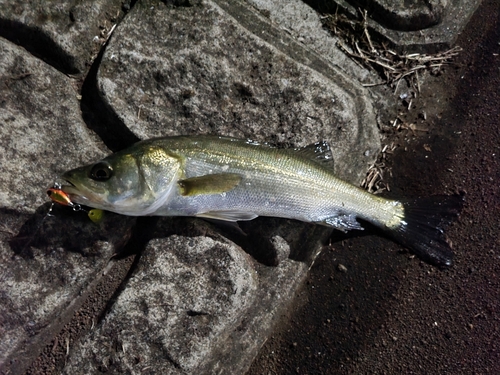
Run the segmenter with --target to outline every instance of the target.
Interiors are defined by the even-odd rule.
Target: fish
[[[321,141],[302,148],[281,148],[255,141],[218,136],[199,135],[155,138],[142,141],[92,164],[80,167],[63,173],[61,189],[73,203],[130,216],[189,216],[233,222],[251,220],[259,216],[276,217],[318,224],[344,231],[364,229],[365,223],[371,223],[396,241],[407,247],[423,260],[438,266],[448,267],[452,264],[453,252],[444,234],[444,228],[457,217],[462,207],[463,195],[443,195],[412,199],[392,200],[375,195],[336,177],[329,142]]]

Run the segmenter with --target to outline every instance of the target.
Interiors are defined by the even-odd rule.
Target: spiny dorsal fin
[[[189,178],[178,181],[180,191],[183,196],[190,196],[203,195],[218,194],[230,191],[236,187],[240,182],[242,178],[239,174],[229,173],[221,173],[219,174],[213,174]]]
[[[312,160],[330,168],[333,170],[334,164],[333,156],[331,150],[330,144],[326,141],[320,141],[309,145],[302,148],[296,149],[299,154],[305,158]]]

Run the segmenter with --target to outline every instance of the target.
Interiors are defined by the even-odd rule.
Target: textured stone
[[[104,55],[98,74],[98,83],[103,98],[130,130],[140,138],[181,134],[217,134],[301,146],[320,140],[328,140],[332,145],[337,175],[349,181],[360,182],[368,165],[375,158],[380,146],[373,109],[362,86],[347,80],[343,73],[274,27],[265,19],[238,2],[220,2],[205,1],[202,5],[189,7],[168,7],[161,3],[144,1],[137,4],[116,31]]]
[[[0,160],[2,167],[0,178],[0,359],[0,369],[29,365],[28,359],[33,355],[33,347],[41,340],[50,339],[54,329],[64,321],[66,312],[71,310],[78,298],[106,266],[109,258],[128,237],[130,219],[110,216],[99,226],[92,224],[84,213],[72,215],[72,210],[56,210],[50,217],[46,188],[53,183],[58,173],[79,163],[87,162],[106,153],[105,148],[88,130],[79,116],[79,103],[70,79],[6,40],[0,39]]]
[[[161,218],[155,229],[141,259],[126,286],[101,323],[88,335],[75,344],[63,373],[84,374],[102,371],[138,374],[150,371],[168,374],[205,373],[235,374],[244,372],[271,331],[276,318],[290,302],[297,288],[302,282],[311,261],[317,255],[309,251],[319,248],[319,241],[324,240],[324,230],[313,231],[308,235],[299,229],[301,224],[287,225],[270,225],[269,233],[248,225],[248,236],[229,235],[238,245],[221,236],[218,229],[203,220],[188,218]],[[261,262],[271,263],[283,244],[296,243],[299,236],[305,243],[288,258],[283,260],[273,267],[265,266]],[[255,248],[263,244],[270,233],[281,238],[278,245],[268,240],[264,253]],[[262,236],[261,242],[246,238]],[[269,224],[277,219],[259,219]]]
[[[362,67],[345,54],[337,45],[338,40],[328,30],[324,28],[319,14],[312,8],[301,0],[246,0],[247,3],[258,10],[263,16],[269,19],[275,27],[280,29],[301,46],[300,48],[319,59],[324,59],[329,65],[334,66],[337,71],[341,71],[348,75],[353,81],[358,80],[361,82],[367,83],[376,81],[378,77],[372,72]],[[343,85],[342,80],[337,83],[337,79],[331,78],[336,84]],[[228,6],[224,9],[231,9],[231,2],[225,1]],[[353,90],[353,96],[358,88],[352,87],[348,90]]]
[[[60,0],[37,1],[33,0],[0,0],[0,35],[16,43],[20,43],[28,50],[64,72],[71,74],[77,74],[85,72],[107,38],[113,26],[123,15],[121,0],[101,0],[95,1],[73,0],[68,1]]]
[[[103,320],[73,354],[64,370],[65,374],[87,374],[101,371],[136,374],[153,373],[171,374],[200,373],[199,369],[211,356],[213,348],[224,342],[229,333],[240,325],[242,316],[255,301],[255,292],[257,288],[257,275],[250,257],[233,244],[222,238],[198,237],[171,236],[150,241],[126,287]]]
[[[448,0],[408,0],[403,2],[391,0],[377,0],[366,3],[365,8],[369,11],[371,18],[386,28],[401,31],[416,31],[425,29],[436,25],[442,22],[446,8],[448,4]]]
[[[390,43],[391,47],[401,52],[412,53],[434,53],[451,48],[455,42],[459,34],[479,5],[481,0],[410,0],[405,2],[386,0],[367,1],[357,2],[349,0],[305,0],[309,4],[320,12],[333,14],[340,13],[345,13],[351,17],[359,17],[358,9],[368,10],[367,24],[372,33],[383,36]]]

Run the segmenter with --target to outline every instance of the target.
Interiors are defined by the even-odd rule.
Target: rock
[[[320,12],[334,14],[343,13],[352,18],[359,18],[359,9],[367,12],[367,25],[374,35],[380,35],[388,41],[391,47],[401,53],[437,53],[452,48],[458,36],[480,4],[480,0],[411,0],[403,2],[388,0],[377,0],[366,2],[364,6],[358,7],[355,2],[348,0],[330,0],[326,1],[306,0],[309,4]]]
[[[369,93],[360,85],[346,78],[344,73],[304,47],[238,2],[220,2],[205,1],[202,5],[187,7],[169,7],[161,3],[144,1],[137,4],[116,30],[107,48],[98,72],[98,84],[102,97],[131,131],[141,139],[157,136],[184,134],[218,134],[301,147],[322,139],[331,142],[337,172],[340,177],[358,183],[362,180],[368,164],[374,161],[380,147],[374,112],[368,98]],[[370,150],[369,157],[364,156],[365,150]]]
[[[243,373],[273,328],[275,318],[290,302],[297,288],[304,279],[309,262],[298,262],[287,258],[274,267],[265,266],[244,251],[249,252],[246,241],[240,241],[242,248],[220,235],[214,226],[200,219],[184,218],[161,218],[132,276],[104,319],[95,330],[75,344],[64,373],[83,374],[104,370],[119,373],[127,371],[133,374],[139,374],[149,370],[172,374],[191,373],[203,374],[208,373],[232,374]],[[316,248],[324,231],[319,231],[308,237],[304,237],[306,249]],[[283,242],[290,242],[290,236],[297,235],[297,230],[288,232],[279,226],[279,232]]]
[[[338,40],[325,28],[324,28],[319,14],[302,0],[247,0],[247,2],[257,9],[273,23],[278,28],[282,30],[294,40],[294,43],[300,44],[300,49],[308,51],[308,55],[314,55],[319,59],[323,59],[336,68],[336,75],[339,71],[343,72],[351,78],[355,78],[363,83],[372,83],[377,81],[378,77],[377,75],[363,68],[344,53],[337,45]],[[356,92],[359,88],[351,83],[351,87],[346,90],[353,90],[352,96],[357,96]],[[235,7],[228,6],[233,5],[230,1],[225,1],[229,5],[225,7],[228,12]],[[332,78],[333,81],[337,83],[337,79]],[[245,26],[249,27],[251,23]],[[288,53],[285,49],[284,53]],[[336,83],[345,86],[347,85]]]
[[[338,264],[337,269],[341,272],[346,273],[348,271],[347,267],[342,264]]]
[[[441,23],[443,19],[446,7],[448,6],[448,0],[411,0],[404,3],[392,0],[376,0],[371,3],[369,8],[371,17],[380,24],[386,28],[401,31],[416,31],[426,29]]]
[[[33,54],[41,57],[50,64],[68,74],[81,74],[86,71],[106,40],[113,26],[123,17],[122,0],[100,0],[89,3],[76,0],[66,1],[62,0],[38,1],[10,0],[0,2],[0,36],[22,45]]]
[[[226,341],[227,336],[241,324],[242,317],[255,301],[257,286],[257,276],[252,259],[236,246],[221,237],[188,237],[173,235],[168,237],[151,240],[143,253],[135,271],[128,281],[125,290],[121,293],[104,319],[71,356],[63,372],[67,374],[85,374],[105,371],[136,374],[151,373],[175,374],[198,373],[208,359],[213,360],[212,351]]]
[[[99,275],[106,266],[109,258],[130,236],[131,219],[110,215],[100,226],[93,225],[84,213],[74,214],[71,210],[57,209],[48,217],[49,205],[45,191],[54,181],[58,173],[79,164],[98,158],[106,153],[106,149],[87,128],[79,116],[79,103],[70,79],[6,40],[0,38],[0,108],[0,162],[2,166],[0,177],[0,333],[0,368],[6,371],[26,367],[36,354],[40,342],[49,341],[52,335],[71,314],[86,289]]]

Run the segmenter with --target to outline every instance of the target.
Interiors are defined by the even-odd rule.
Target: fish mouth
[[[83,192],[72,182],[66,178],[61,178],[61,181],[56,182],[53,186],[57,187],[69,196],[71,202],[79,204],[85,204],[89,202],[89,198],[83,194]]]

